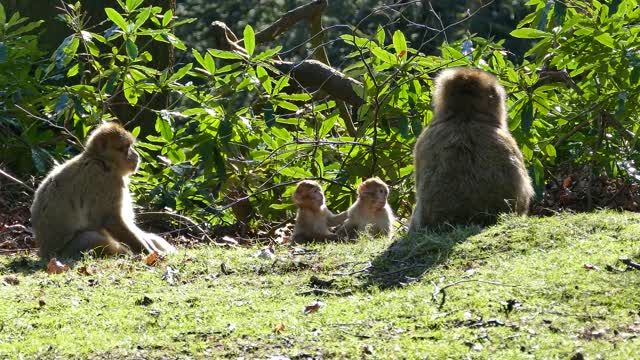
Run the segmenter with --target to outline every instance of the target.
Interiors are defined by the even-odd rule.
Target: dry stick
[[[640,264],[632,261],[631,259],[627,258],[620,258],[619,261],[631,268],[635,269],[636,270],[640,270]]]
[[[473,282],[478,282],[483,283],[500,286],[515,287],[519,287],[519,285],[513,285],[505,284],[497,282],[484,280],[480,279],[465,279],[450,283],[440,288],[433,281],[431,282],[435,289],[432,295],[432,299],[434,302],[437,301],[437,295],[442,292],[442,299],[438,307],[439,311],[443,307],[446,300],[446,296],[445,289],[455,286],[462,283]]]
[[[22,181],[14,177],[1,169],[0,170],[0,174],[16,183],[21,185],[32,192],[34,192],[34,189]]]
[[[372,268],[374,266],[370,263],[372,262],[367,262],[367,266],[366,266],[362,269],[346,273],[336,273],[330,274],[333,276],[348,276],[360,273],[365,272]]]
[[[255,34],[255,39],[256,43],[272,42],[278,36],[286,31],[295,24],[305,19],[309,19],[315,16],[320,16],[327,7],[328,3],[326,0],[316,0],[289,11],[283,15],[271,25]]]
[[[162,212],[146,212],[142,214],[143,216],[148,215],[165,216],[174,217],[184,221],[192,225],[203,234],[206,239],[210,242],[215,244],[216,242],[194,221],[188,217],[186,216],[174,213]]]
[[[311,41],[313,48],[317,49],[315,53],[316,59],[328,66],[331,66],[325,47],[323,44],[325,42],[323,29],[322,26],[322,18],[320,14],[314,16],[310,19]],[[340,114],[344,121],[348,133],[351,137],[355,137],[357,134],[357,130],[354,125],[348,108],[344,101],[336,99],[336,104]]]

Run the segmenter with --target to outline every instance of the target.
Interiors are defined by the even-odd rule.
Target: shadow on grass
[[[419,280],[433,267],[446,261],[456,245],[481,232],[481,226],[459,226],[441,230],[430,230],[415,234],[406,234],[397,238],[384,252],[372,261],[372,267],[368,272],[367,286],[376,286],[382,289],[395,288]]]
[[[11,258],[6,264],[6,268],[13,273],[21,273],[27,275],[37,272],[41,271],[46,270],[46,263],[38,258],[31,256],[22,255],[24,256],[16,256]]]

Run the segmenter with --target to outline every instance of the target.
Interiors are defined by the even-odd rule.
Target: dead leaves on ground
[[[317,312],[320,308],[324,306],[324,302],[320,300],[315,300],[315,301],[308,305],[304,306],[303,311],[304,314],[309,314]]]
[[[63,263],[55,258],[51,258],[47,265],[47,273],[50,274],[60,274],[68,271],[69,270],[69,266]]]

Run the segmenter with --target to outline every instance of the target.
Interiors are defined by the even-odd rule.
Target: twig
[[[636,270],[640,270],[640,263],[633,262],[631,259],[627,258],[620,258],[619,261],[631,268],[635,269]]]
[[[322,289],[315,288],[309,290],[303,291],[298,293],[298,295],[322,295],[343,296],[347,296],[353,294],[353,290],[347,290],[342,292],[338,292]]]
[[[18,184],[22,185],[23,186],[31,192],[33,193],[34,191],[34,189],[22,181],[14,177],[1,169],[0,170],[0,175],[2,175],[7,178],[13,181]]]
[[[139,214],[143,216],[149,215],[164,216],[174,217],[184,221],[194,226],[197,230],[201,232],[207,240],[211,243],[216,243],[208,234],[205,230],[200,227],[197,223],[188,217],[186,216],[174,213],[164,212],[146,212],[142,214]]]
[[[446,300],[446,294],[445,289],[464,283],[472,282],[476,282],[483,283],[500,286],[515,287],[519,287],[519,285],[512,285],[491,281],[479,279],[465,279],[457,281],[448,284],[440,288],[433,281],[431,282],[435,289],[432,295],[432,300],[436,303],[438,294],[442,293],[442,298],[438,307],[439,311],[443,307]]]
[[[372,268],[373,266],[370,261],[366,264],[368,265],[363,268],[362,269],[346,273],[336,273],[330,274],[333,276],[348,276],[360,273],[365,272]]]

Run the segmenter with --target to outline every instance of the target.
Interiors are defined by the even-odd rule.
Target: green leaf
[[[383,27],[379,25],[378,26],[376,36],[379,46],[384,46],[385,36],[385,32]]]
[[[299,167],[287,167],[285,168],[280,170],[279,173],[284,176],[296,179],[301,178],[313,177],[312,173]]]
[[[136,126],[131,132],[134,137],[134,138],[138,138],[139,134],[140,134],[141,128],[140,126]]]
[[[214,57],[223,59],[240,60],[244,59],[244,57],[236,53],[229,51],[225,51],[214,49],[208,49],[208,53],[212,55]]]
[[[604,33],[594,37],[595,40],[608,47],[613,49],[614,48],[614,41],[612,37],[607,33]]]
[[[205,54],[204,62],[204,66],[207,71],[212,75],[214,75],[216,71],[215,61],[211,55],[207,53],[208,54]]]
[[[152,9],[153,8],[149,7],[139,13],[136,17],[135,25],[134,26],[134,30],[136,30],[139,28],[147,21],[151,14]]]
[[[542,38],[551,37],[551,34],[537,29],[527,28],[521,28],[523,29],[518,29],[511,32],[510,35],[517,38],[533,39],[538,38]]]
[[[31,157],[34,165],[36,169],[39,173],[45,173],[47,170],[47,160],[48,156],[47,152],[39,148],[31,148]]]
[[[539,12],[539,20],[537,25],[537,29],[541,30],[545,30],[548,18],[548,15],[551,7],[555,1],[547,1],[545,4],[544,8]]]
[[[6,19],[6,13],[3,5],[0,2],[0,34],[2,34],[5,27]]]
[[[193,65],[192,63],[187,64],[181,68],[169,78],[169,81],[177,81],[183,78],[191,69]]]
[[[137,104],[137,102],[139,98],[139,94],[136,88],[135,87],[135,82],[131,75],[132,74],[126,74],[124,80],[123,93],[124,91],[125,98],[129,103],[129,104],[133,105]]]
[[[523,133],[528,133],[531,128],[533,121],[534,110],[533,109],[533,102],[530,98],[527,103],[524,106],[524,107],[522,111],[522,115],[521,126]]]
[[[218,133],[219,136],[222,142],[226,144],[229,143],[230,140],[232,136],[232,125],[230,121],[226,118],[221,121],[221,122],[219,126]]]
[[[422,127],[423,128],[420,116],[413,116],[411,122],[411,128],[412,132],[416,137],[420,135],[422,131]]]
[[[271,204],[269,207],[276,210],[284,210],[288,209],[295,210],[296,208],[296,206],[292,203],[273,203],[275,204]]]
[[[371,49],[372,53],[380,60],[387,63],[392,64],[398,64],[398,60],[397,57],[381,48],[376,47]]]
[[[285,101],[280,100],[276,100],[275,103],[277,106],[294,112],[299,110],[298,106],[295,105],[295,104]]]
[[[547,144],[545,148],[546,152],[549,157],[554,158],[556,157],[556,151],[555,147],[551,144]]]
[[[156,119],[155,128],[162,137],[164,139],[168,141],[172,141],[173,139],[174,133],[170,123],[168,120],[171,117],[162,114]]]
[[[125,20],[115,9],[111,8],[105,8],[105,14],[106,12],[108,18],[125,32],[127,31],[127,23]]]
[[[404,60],[406,59],[407,55],[407,45],[406,40],[404,35],[401,31],[397,30],[396,30],[393,35],[393,42],[394,48],[398,57]]]
[[[173,18],[173,12],[170,8],[169,10],[167,10],[163,16],[162,25],[163,27],[167,27],[170,23]]]
[[[561,1],[555,1],[554,8],[554,22],[556,26],[562,26],[564,23],[565,18],[566,14],[566,5]]]
[[[8,50],[7,46],[4,43],[0,42],[0,64],[6,63],[8,59]]]
[[[64,40],[56,50],[54,53],[54,59],[56,67],[61,68],[65,66],[72,60],[76,53],[79,45],[79,39],[73,34],[65,38]]]
[[[266,103],[263,109],[264,111],[264,117],[266,125],[270,127],[274,125],[275,123],[275,119],[273,105],[270,103]]]
[[[407,115],[403,114],[399,120],[399,130],[401,135],[404,139],[408,139],[409,127],[409,121]]]
[[[245,27],[243,35],[244,36],[243,40],[245,49],[250,57],[251,56],[252,56],[254,52],[255,48],[255,36],[253,28],[249,25],[247,24]]]
[[[70,78],[78,74],[79,70],[79,63],[75,63],[67,72],[67,77]]]
[[[132,11],[136,9],[142,4],[143,0],[127,0],[126,3],[126,8],[130,11]]]
[[[137,59],[138,55],[138,49],[135,43],[129,38],[128,38],[125,43],[126,43],[126,48],[127,54],[131,60],[133,60]]]

